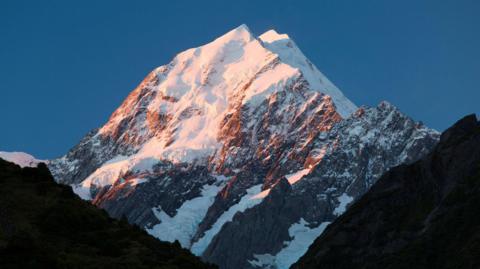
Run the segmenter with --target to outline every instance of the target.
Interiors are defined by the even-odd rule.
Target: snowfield
[[[39,160],[32,156],[32,155],[22,152],[10,152],[0,151],[0,158],[10,162],[12,162],[22,167],[35,167],[40,163],[42,162],[47,163],[47,161],[43,160]]]

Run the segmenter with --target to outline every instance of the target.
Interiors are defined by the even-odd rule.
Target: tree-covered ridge
[[[55,183],[47,167],[42,163],[36,168],[23,168],[0,159],[0,268],[116,268],[180,268],[185,269],[192,268],[216,268],[213,266],[204,264],[177,243],[160,242],[139,228],[130,225],[124,220],[111,219],[106,212],[78,198],[72,191],[70,187]]]

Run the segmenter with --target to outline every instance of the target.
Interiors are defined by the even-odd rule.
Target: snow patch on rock
[[[130,186],[134,186],[144,183],[148,182],[148,179],[142,178],[132,178],[134,179],[129,179],[128,182],[130,185]]]
[[[91,194],[90,191],[90,186],[86,187],[81,184],[73,184],[69,186],[71,186],[74,193],[78,195],[81,199],[89,201],[92,200]]]
[[[309,168],[305,169],[303,169],[291,174],[289,174],[285,176],[290,184],[292,185],[299,181],[300,180],[306,175],[310,173],[311,169]]]
[[[262,184],[258,184],[246,190],[247,193],[244,195],[238,203],[232,206],[219,217],[209,230],[206,231],[203,237],[193,244],[191,250],[196,256],[201,256],[210,243],[214,236],[218,233],[225,223],[232,221],[234,216],[239,212],[243,212],[247,209],[255,206],[259,204],[263,199],[252,199],[261,192],[261,188]]]
[[[337,198],[339,204],[335,209],[333,212],[334,215],[339,216],[345,212],[347,208],[348,205],[352,202],[354,198],[350,196],[345,193],[342,194],[342,195]]]
[[[152,208],[153,212],[160,222],[160,223],[154,226],[150,229],[147,228],[146,231],[153,236],[161,240],[171,242],[178,240],[183,248],[190,248],[191,244],[191,240],[197,229],[199,224],[206,214],[208,209],[213,202],[216,195],[221,189],[222,186],[218,186],[214,184],[212,185],[204,185],[200,196],[184,202],[180,208],[178,208],[175,216],[170,216],[160,208]]]
[[[313,242],[325,229],[331,222],[323,222],[318,226],[314,228],[310,228],[308,223],[302,217],[299,222],[293,224],[289,229],[289,234],[293,239],[290,241],[284,241],[284,248],[275,255],[267,254],[254,254],[254,260],[250,260],[248,261],[252,266],[260,268],[287,269],[301,257],[308,249],[308,248]]]

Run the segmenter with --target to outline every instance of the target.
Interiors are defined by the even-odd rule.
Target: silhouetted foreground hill
[[[182,249],[179,244],[172,244],[158,241],[139,228],[130,225],[125,221],[112,219],[103,211],[77,197],[72,191],[70,187],[55,183],[47,167],[42,163],[36,168],[23,168],[0,159],[0,268],[70,268],[181,268],[216,268],[202,262],[186,250]]]
[[[367,268],[372,269],[413,268],[480,268],[480,124],[473,114],[464,118],[442,134],[440,142],[429,156],[410,165],[402,165],[394,168],[382,176],[372,188],[340,218],[328,227],[293,268],[323,268],[347,269]]]

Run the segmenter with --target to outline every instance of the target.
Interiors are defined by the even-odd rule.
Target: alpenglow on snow
[[[387,169],[400,163],[413,161],[427,153],[437,141],[438,133],[407,117],[391,104],[384,102],[373,108],[357,107],[307,59],[287,34],[278,34],[272,29],[256,38],[244,24],[207,44],[179,53],[171,62],[153,70],[127,98],[103,126],[90,132],[63,157],[48,162],[56,181],[71,185],[79,196],[106,210],[113,217],[126,216],[129,222],[135,223],[157,238],[168,241],[179,240],[182,246],[221,268],[286,268],[302,255],[314,239]]]

